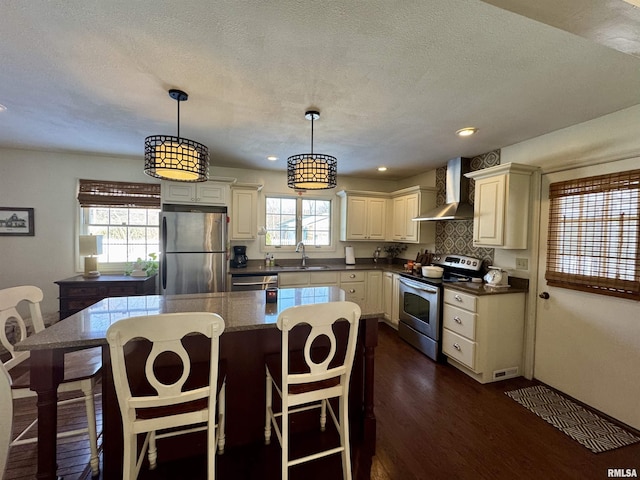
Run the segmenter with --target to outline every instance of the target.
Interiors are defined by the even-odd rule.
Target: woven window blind
[[[550,204],[547,264],[545,276],[548,285],[640,300],[640,169],[626,172],[591,177],[550,184]]]
[[[146,208],[160,208],[161,204],[160,189],[160,184],[139,183],[107,181],[87,180],[80,179],[79,184],[78,201],[82,207],[107,207]]]

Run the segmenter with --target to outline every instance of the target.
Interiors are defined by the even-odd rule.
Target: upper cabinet
[[[230,236],[230,240],[240,240],[255,239],[257,236],[257,203],[258,193],[261,189],[263,185],[251,184],[234,184],[231,188]]]
[[[229,183],[212,181],[194,183],[163,181],[161,185],[161,191],[162,203],[177,204],[212,205],[227,206],[229,201]]]
[[[527,243],[530,203],[531,175],[539,168],[526,165],[508,163],[468,173],[464,175],[475,180],[473,239],[474,246],[483,247],[513,249],[527,249]]]
[[[363,241],[367,240],[384,241],[386,238],[386,214],[388,198],[383,194],[372,192],[341,191],[336,194],[341,197],[340,241]]]
[[[412,187],[392,193],[391,208],[391,225],[390,240],[409,243],[433,243],[435,240],[435,225],[431,222],[419,222],[411,220],[420,215],[421,212],[432,209],[436,204],[436,192],[434,188],[420,187]]]

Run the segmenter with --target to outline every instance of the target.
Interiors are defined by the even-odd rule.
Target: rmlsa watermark
[[[611,468],[607,470],[607,476],[610,478],[638,478],[637,468]]]

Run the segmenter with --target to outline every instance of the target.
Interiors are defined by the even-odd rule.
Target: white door
[[[640,410],[637,405],[640,394],[640,302],[631,300],[547,286],[545,279],[549,201],[548,197],[549,183],[615,172],[638,169],[638,158],[629,160],[547,174],[542,175],[539,252],[539,264],[538,273],[534,373],[535,378],[611,416],[636,428],[640,428]],[[548,299],[540,298],[547,293]]]

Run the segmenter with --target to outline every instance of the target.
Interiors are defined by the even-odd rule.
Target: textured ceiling
[[[593,36],[566,12],[566,3],[592,5],[598,1],[544,2],[543,17],[522,10],[531,2],[494,1],[512,12],[478,0],[352,1],[264,0],[184,0],[180,2],[141,0],[34,0],[27,2],[3,2],[0,26],[0,103],[8,108],[0,114],[0,146],[130,156],[142,163],[144,137],[159,134],[176,135],[176,103],[166,93],[171,87],[187,91],[189,100],[181,105],[181,135],[209,146],[213,172],[216,165],[285,170],[288,155],[309,152],[310,126],[303,113],[311,106],[322,112],[315,126],[314,151],[338,157],[338,173],[373,178],[402,178],[444,165],[449,158],[481,154],[640,103],[640,60],[631,49],[622,50]],[[458,139],[453,132],[470,124],[480,129],[475,137]],[[609,36],[615,36],[616,22],[607,18]],[[635,8],[621,0],[609,0],[607,4]],[[382,164],[390,169],[382,175],[375,170]],[[278,155],[279,161],[267,162],[266,155]],[[546,25],[555,17],[559,25]],[[594,29],[599,19],[589,20]]]

